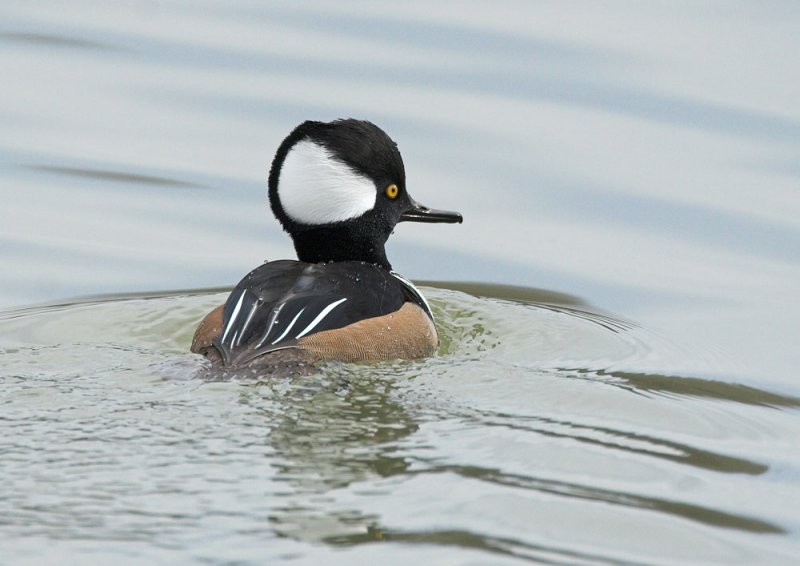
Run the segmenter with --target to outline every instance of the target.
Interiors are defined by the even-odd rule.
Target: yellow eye
[[[386,192],[387,197],[391,199],[395,199],[398,195],[399,194],[399,190],[396,184],[390,184],[386,189],[385,194]]]

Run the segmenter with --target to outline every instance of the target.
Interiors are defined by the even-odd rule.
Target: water
[[[21,310],[3,319],[4,366],[2,490],[6,504],[4,545],[18,558],[36,561],[66,554],[84,559],[254,561],[347,562],[365,560],[404,562],[412,555],[443,562],[499,562],[511,558],[550,561],[648,562],[652,558],[738,561],[791,559],[796,518],[785,502],[796,496],[796,415],[800,398],[705,379],[644,373],[664,355],[681,355],[681,349],[634,325],[574,304],[540,302],[548,296],[532,290],[512,302],[503,288],[484,286],[479,297],[448,289],[426,288],[444,335],[439,356],[419,362],[331,365],[319,376],[254,382],[206,382],[191,378],[202,362],[184,351],[195,321],[226,296],[222,293],[119,299]]]
[[[0,197],[0,309],[0,561],[18,564],[78,562],[424,563],[792,563],[798,551],[800,488],[798,352],[800,89],[800,11],[793,3],[573,6],[506,2],[484,6],[443,3],[305,3],[301,6],[254,3],[11,3],[0,7]],[[292,257],[292,247],[268,212],[264,182],[271,153],[299,120],[352,116],[372,119],[399,141],[413,196],[429,206],[462,211],[463,226],[401,225],[387,247],[395,269],[425,284],[444,342],[436,358],[415,362],[327,366],[318,376],[289,380],[208,382],[192,378],[202,361],[186,352],[196,323],[243,274],[266,258]]]

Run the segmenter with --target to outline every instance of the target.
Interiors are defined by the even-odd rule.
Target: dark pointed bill
[[[435,223],[462,223],[463,219],[460,213],[449,211],[433,209],[426,207],[411,199],[411,208],[401,214],[399,221],[409,221]]]

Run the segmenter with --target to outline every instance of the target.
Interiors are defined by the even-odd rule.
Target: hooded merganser
[[[207,356],[215,367],[274,367],[285,362],[312,362],[329,359],[356,361],[418,358],[432,354],[439,344],[430,306],[414,285],[393,271],[383,248],[398,221],[462,223],[460,213],[430,209],[414,201],[406,190],[405,170],[397,144],[382,130],[370,122],[344,118],[327,123],[306,121],[294,129],[279,146],[270,169],[268,184],[271,209],[285,231],[292,237],[299,261],[285,260],[267,262],[250,272],[233,290],[225,303],[208,314],[197,328],[190,351]]]

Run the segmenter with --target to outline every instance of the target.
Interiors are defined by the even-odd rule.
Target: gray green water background
[[[0,563],[400,563],[792,563],[800,552],[799,350],[800,326],[800,9],[794,2],[501,3],[7,2],[0,6],[0,451]],[[462,211],[463,226],[400,225],[387,249],[396,270],[419,282],[432,302],[444,343],[436,358],[412,363],[331,366],[314,379],[208,383],[191,378],[200,361],[186,352],[195,324],[245,272],[265,259],[293,257],[291,245],[269,214],[264,187],[269,161],[279,142],[298,121],[344,116],[368,118],[386,129],[400,144],[413,197],[427,205]]]

